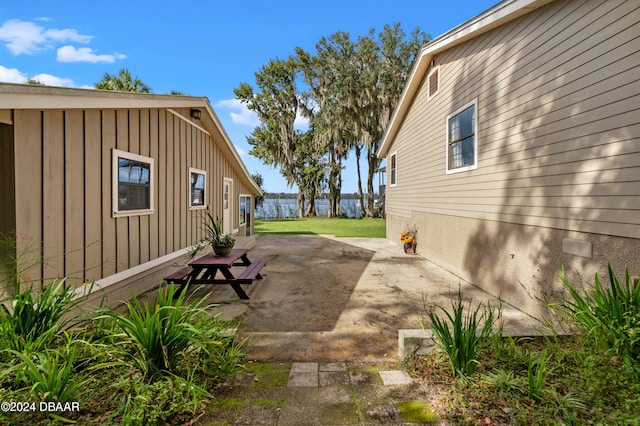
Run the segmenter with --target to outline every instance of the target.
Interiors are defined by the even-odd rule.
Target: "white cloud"
[[[69,87],[76,87],[72,79],[58,77],[50,74],[42,73],[30,77],[48,86]],[[29,76],[15,68],[7,68],[0,65],[0,82],[17,83],[25,83]]]
[[[44,27],[33,22],[24,21],[17,19],[12,19],[4,22],[0,27],[0,41],[5,42],[7,47],[11,53],[15,55],[26,54],[32,54],[38,51],[45,50],[53,48],[54,43],[73,42],[87,44],[94,37],[80,34],[74,29],[45,29]]]
[[[15,83],[23,83],[27,79],[26,75],[15,68],[7,68],[0,65],[0,81],[4,82]]]
[[[118,59],[124,59],[126,56],[122,54],[116,53],[112,55],[99,55],[95,53],[93,49],[86,47],[80,48],[76,48],[73,46],[67,45],[62,47],[57,50],[57,60],[60,62],[70,62],[113,63]]]
[[[255,127],[260,125],[260,121],[256,113],[248,109],[246,105],[237,99],[225,99],[227,100],[222,100],[216,103],[216,107],[225,109],[238,110],[238,112],[231,112],[229,113],[233,123],[246,125],[248,126]]]
[[[32,78],[43,83],[43,84],[47,86],[70,87],[76,87],[72,79],[58,77],[44,73],[40,73],[42,74],[34,75]]]
[[[76,30],[72,29],[64,29],[60,30],[56,29],[51,29],[44,32],[45,37],[54,41],[61,42],[76,42],[84,44],[88,44],[94,36],[80,35]]]

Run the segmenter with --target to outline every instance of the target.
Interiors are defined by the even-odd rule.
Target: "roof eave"
[[[176,95],[163,95],[132,92],[125,92],[91,89],[72,88],[5,83],[0,83],[0,108],[15,109],[32,109],[103,108],[155,108],[159,107],[172,108],[187,107],[196,105],[202,107],[208,102],[206,97],[200,97]]]
[[[405,116],[421,84],[431,65],[432,60],[435,55],[476,37],[486,32],[526,14],[556,0],[504,0],[473,18],[430,41],[421,47],[411,73],[402,93],[398,103],[383,137],[382,143],[376,153],[377,158],[382,158],[386,156]]]
[[[0,83],[0,109],[119,109],[162,108],[166,109],[181,108],[201,108],[206,110],[221,135],[229,151],[242,170],[248,183],[254,190],[257,195],[263,193],[246,168],[235,147],[212,107],[207,97],[201,97],[177,95],[163,95],[132,92],[122,92],[102,90],[30,85],[6,83]]]

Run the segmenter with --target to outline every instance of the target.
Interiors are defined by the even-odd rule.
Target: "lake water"
[[[262,219],[295,218],[299,216],[295,199],[283,198],[265,198],[260,208],[255,210],[255,219]],[[348,217],[357,218],[361,217],[361,213],[357,203],[358,199],[342,199],[340,203],[340,214],[346,214]],[[326,216],[328,211],[328,199],[316,199],[315,202],[317,216]]]

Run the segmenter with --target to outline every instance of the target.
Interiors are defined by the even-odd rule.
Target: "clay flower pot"
[[[404,252],[407,254],[415,254],[415,245],[410,243],[405,243],[404,246]]]

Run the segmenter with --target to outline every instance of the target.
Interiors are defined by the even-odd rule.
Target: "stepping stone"
[[[298,372],[291,372],[288,380],[287,387],[318,387],[319,384],[318,373]]]
[[[319,371],[324,372],[346,372],[347,370],[346,364],[343,362],[334,362],[330,363],[324,363],[320,364],[319,369]]]
[[[349,375],[346,371],[342,372],[322,372],[322,370],[319,374],[319,382],[320,386],[341,385],[350,385]]]
[[[410,376],[406,371],[394,370],[389,371],[380,371],[378,372],[382,380],[384,386],[397,385],[404,385],[414,383]]]
[[[317,373],[318,371],[318,363],[314,362],[293,362],[291,368],[290,372],[296,372]]]
[[[318,363],[312,362],[293,362],[291,368],[287,385],[289,387],[318,387],[319,383],[318,368]]]

